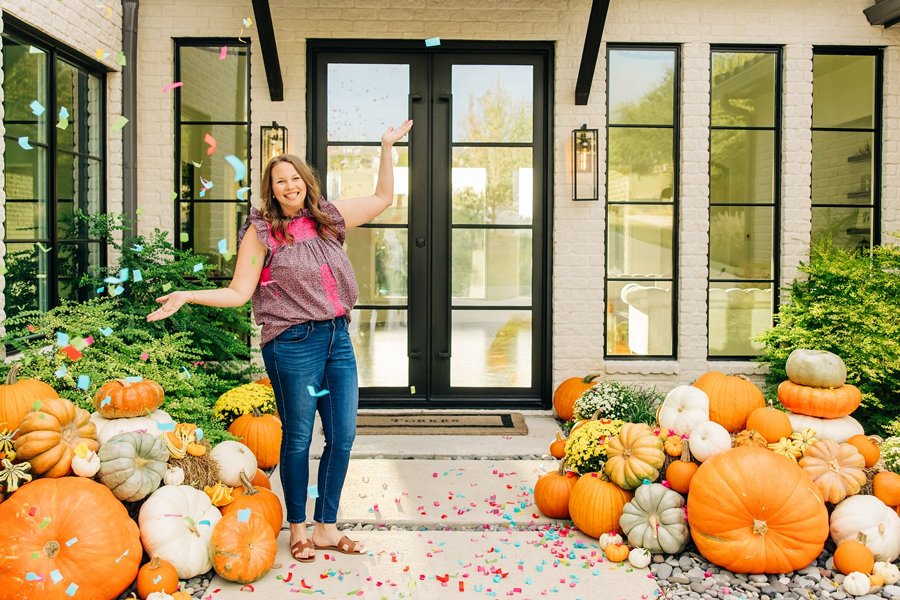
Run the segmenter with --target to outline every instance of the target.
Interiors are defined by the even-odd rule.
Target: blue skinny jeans
[[[358,401],[358,381],[356,359],[349,335],[347,321],[343,316],[331,320],[306,322],[292,326],[262,348],[264,362],[273,386],[277,407],[282,420],[283,439],[280,456],[280,472],[289,523],[305,523],[309,478],[309,450],[314,427],[316,409],[320,415],[326,443],[319,465],[314,520],[319,523],[336,523],[341,493],[348,468],[351,448],[355,438]],[[325,394],[316,397],[310,393],[309,386],[317,393],[327,390]]]

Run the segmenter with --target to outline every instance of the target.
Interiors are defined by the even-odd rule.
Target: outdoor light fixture
[[[588,129],[585,123],[580,129],[573,130],[574,166],[573,170],[574,192],[573,201],[597,201],[599,190],[597,145],[598,129]]]
[[[287,152],[287,128],[283,126],[279,126],[274,120],[271,126],[261,126],[261,170],[264,170],[269,161],[273,158]]]

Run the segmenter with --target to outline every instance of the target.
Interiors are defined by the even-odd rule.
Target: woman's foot
[[[291,554],[294,559],[303,562],[311,562],[315,557],[315,547],[308,537],[305,523],[290,523],[290,544]]]
[[[312,537],[313,542],[318,549],[331,549],[346,554],[365,554],[367,551],[364,543],[350,540],[343,535],[337,528],[335,524],[316,523]]]

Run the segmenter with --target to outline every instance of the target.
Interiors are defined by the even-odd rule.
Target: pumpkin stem
[[[127,388],[131,386],[132,384],[126,379],[118,379],[114,380],[116,381],[122,385],[122,387]]]
[[[598,420],[599,416],[601,412],[600,410],[596,410],[593,414],[590,420],[594,421]]]
[[[689,449],[689,441],[686,439],[682,441],[682,451],[680,460],[687,462],[692,462],[692,456]]]
[[[259,493],[259,492],[252,484],[250,480],[244,470],[242,469],[239,474],[244,490],[243,495],[255,495]]]
[[[54,559],[57,555],[61,548],[58,542],[53,540],[46,543],[42,550],[50,559]]]
[[[622,458],[625,460],[629,459],[632,455],[632,450],[631,448],[627,448],[623,451]]]
[[[870,435],[866,438],[880,448],[884,441],[882,437],[875,435]]]
[[[18,374],[21,370],[23,366],[21,362],[17,361],[12,366],[6,378],[5,383],[6,386],[14,385],[16,382]]]
[[[588,384],[590,383],[600,375],[598,374],[592,374],[594,375],[589,375],[585,376],[582,380],[582,383]]]
[[[879,531],[879,535],[883,536],[885,532],[885,527],[883,523],[879,523],[879,527],[878,525]]]
[[[135,468],[138,469],[142,468],[151,461],[149,461],[139,456],[134,459]]]
[[[773,403],[774,402],[770,399],[769,398],[767,408],[770,410],[775,410]]]
[[[755,519],[753,523],[753,534],[765,535],[767,532],[767,525],[766,521]]]
[[[562,432],[558,431],[556,433],[556,441],[562,441],[563,437],[562,439],[561,433]]]
[[[859,531],[857,535],[856,541],[861,544],[865,546],[867,539],[867,535],[863,532]]]
[[[560,476],[565,476],[566,474],[566,462],[567,462],[565,457],[564,457],[559,461],[558,474]]]
[[[649,523],[652,529],[653,533],[653,538],[656,539],[658,538],[658,531],[660,523],[658,517],[655,515],[651,515],[649,518]]]
[[[201,535],[199,531],[197,529],[195,525],[192,524],[188,526],[188,530],[193,533],[199,538]]]
[[[255,418],[261,418],[263,415],[257,406],[252,406],[252,416]]]
[[[148,568],[151,570],[155,570],[159,568],[160,568],[161,564],[160,563],[160,557],[157,555],[152,559]]]
[[[729,376],[737,378],[746,381],[751,381],[746,376],[740,373],[734,373],[729,375]]]

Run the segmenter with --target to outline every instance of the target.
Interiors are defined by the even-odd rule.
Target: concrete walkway
[[[204,600],[294,599],[298,593],[329,599],[360,597],[381,600],[428,600],[465,595],[533,600],[546,596],[560,600],[648,600],[660,593],[648,569],[632,569],[627,562],[615,564],[605,559],[597,541],[540,514],[533,503],[533,486],[541,474],[557,467],[552,460],[513,460],[515,456],[544,455],[558,428],[551,415],[537,412],[525,415],[530,434],[514,441],[498,436],[358,436],[343,493],[338,522],[375,529],[349,532],[350,537],[365,542],[370,552],[364,556],[349,556],[320,551],[314,564],[294,562],[288,551],[288,530],[281,531],[276,567],[250,588],[213,578]],[[437,460],[444,453],[448,457],[479,455],[497,457],[492,460]],[[272,477],[273,491],[283,495],[277,471]],[[318,460],[311,461],[311,481],[314,485]],[[306,518],[312,519],[314,500],[310,499]],[[425,531],[390,531],[391,526]],[[415,456],[414,461],[388,458]],[[365,456],[385,456],[376,460]]]

